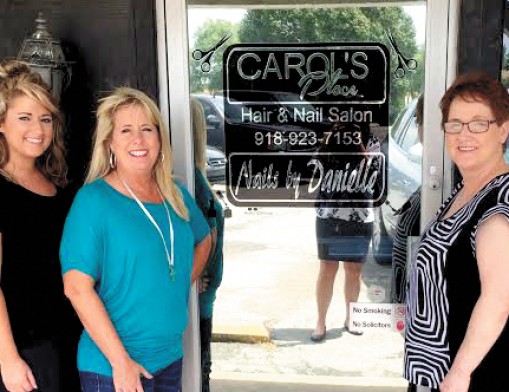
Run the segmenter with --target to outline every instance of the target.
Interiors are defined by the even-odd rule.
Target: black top
[[[2,259],[0,283],[6,301],[9,318],[17,348],[30,346],[42,340],[51,339],[60,336],[61,328],[69,321],[63,319],[64,315],[69,315],[69,305],[64,296],[59,259],[59,245],[65,218],[71,202],[71,192],[58,189],[55,196],[49,197],[36,194],[0,176],[0,232],[2,236]]]
[[[405,349],[405,376],[411,383],[437,388],[449,370],[464,339],[473,309],[481,293],[481,288],[476,250],[476,241],[477,229],[482,222],[495,215],[501,215],[509,219],[509,173],[494,178],[464,206],[448,218],[443,217],[452,204],[462,185],[458,186],[451,196],[441,207],[434,221],[430,223],[421,240],[416,256],[411,265],[410,280],[410,289],[407,294],[407,323]],[[473,373],[469,392],[477,392],[505,390],[497,387],[498,383],[505,379],[509,368],[509,325],[506,323],[501,335]]]

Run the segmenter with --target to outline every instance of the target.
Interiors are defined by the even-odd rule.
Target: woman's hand
[[[468,392],[469,387],[470,383],[470,375],[460,371],[457,371],[452,368],[451,369],[444,379],[440,385],[440,392]]]
[[[194,258],[192,271],[191,278],[191,282],[194,283],[203,271],[208,259],[210,254],[211,244],[211,236],[209,233],[201,242],[195,245],[194,252]]]
[[[148,379],[153,379],[152,375],[142,366],[130,358],[128,358],[120,364],[112,367],[113,371],[113,381],[116,392],[143,392],[143,389],[141,381],[141,376],[142,376]]]
[[[14,361],[5,361],[0,368],[1,376],[6,389],[10,392],[28,392],[38,388],[31,369],[21,357],[17,357]]]
[[[210,280],[208,276],[209,275],[203,275],[203,273],[200,277],[199,282],[199,293],[203,293],[207,291],[209,284]]]

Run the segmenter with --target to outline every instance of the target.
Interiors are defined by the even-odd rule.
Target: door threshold
[[[307,392],[327,392],[331,391],[340,392],[365,392],[369,391],[384,392],[405,392],[408,385],[408,382],[402,378],[386,377],[349,377],[284,374],[254,373],[224,372],[212,372],[211,377],[212,385],[217,387],[212,389],[212,392],[217,391],[227,392],[240,391],[258,391],[262,390],[265,392],[284,391]]]

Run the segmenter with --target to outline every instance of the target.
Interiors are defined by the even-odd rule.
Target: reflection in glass
[[[207,151],[208,148],[206,144],[207,136],[206,120],[203,108],[199,101],[191,98],[191,115],[194,147],[195,175],[195,199],[200,210],[206,219],[210,229],[211,240],[211,247],[207,261],[203,271],[198,280],[199,299],[201,357],[201,368],[202,392],[210,392],[210,377],[212,362],[211,344],[212,336],[212,329],[213,309],[217,291],[222,281],[223,265],[223,244],[224,222],[222,205],[206,178],[209,174],[210,161],[211,157]]]
[[[316,212],[314,208],[248,208],[232,207],[233,217],[226,221],[224,278],[215,302],[214,328],[219,336],[231,340],[228,344],[212,341],[213,375],[224,372],[252,373],[281,376],[388,377],[393,386],[402,386],[402,335],[389,330],[371,330],[360,336],[349,335],[343,326],[347,310],[342,292],[344,285],[344,272],[337,273],[335,285],[337,293],[333,296],[329,307],[325,344],[313,344],[309,339],[316,322],[316,278],[318,270],[317,242],[315,228]],[[242,122],[242,105],[224,107],[223,66],[223,53],[230,45],[248,43],[270,43],[378,42],[387,46],[391,52],[391,69],[396,69],[399,58],[388,40],[386,31],[390,30],[401,55],[417,62],[417,69],[407,69],[403,78],[396,79],[391,73],[389,124],[382,132],[387,134],[380,148],[389,150],[388,202],[372,210],[373,236],[361,271],[359,302],[391,301],[393,239],[398,218],[393,212],[401,209],[421,184],[422,145],[418,141],[415,113],[416,98],[424,88],[424,33],[415,29],[424,24],[426,6],[422,5],[409,7],[364,7],[260,9],[233,9],[236,16],[230,19],[230,10],[209,8],[189,8],[190,44],[190,89],[193,97],[199,100],[205,111],[208,145],[225,152],[224,123],[238,124]],[[210,57],[210,71],[205,73],[191,54],[197,49],[204,51],[214,47],[227,34],[230,39]],[[294,113],[293,97],[285,96],[280,89],[268,93],[276,108],[284,106]],[[271,344],[251,344],[232,342],[236,338],[225,331],[245,331],[246,327],[257,332],[249,335],[250,340]],[[289,135],[274,153],[287,153],[289,148],[291,126],[278,127]],[[264,129],[257,128],[250,135],[254,144],[256,131],[265,135],[274,124],[264,124]],[[312,123],[313,130],[299,128],[298,132],[319,132],[321,126],[332,126]],[[314,108],[314,102],[304,104],[310,113]],[[214,184],[214,189],[224,191],[224,185]],[[240,142],[248,137],[248,133],[239,135]]]
[[[394,233],[392,263],[391,298],[392,303],[399,303],[404,304],[406,298],[407,278],[409,275],[412,254],[410,248],[413,239],[419,236],[420,232],[420,218],[421,196],[420,179],[415,179],[412,189],[419,185],[398,210],[393,213],[397,218]],[[396,140],[403,150],[408,151],[408,158],[420,165],[420,159],[422,158],[423,122],[423,110],[424,94],[421,94],[418,99],[412,101],[407,110],[411,113],[410,118],[407,118],[406,124],[402,121],[398,122],[398,127],[395,127],[391,133],[391,137]],[[410,185],[407,181],[406,185]]]
[[[509,89],[509,34],[507,33],[509,30],[509,18],[507,17],[509,8],[509,6],[506,2],[506,8],[504,21],[503,43],[502,59],[501,70],[501,80],[504,86]],[[509,163],[509,149],[506,145],[506,150],[504,155],[506,163]]]

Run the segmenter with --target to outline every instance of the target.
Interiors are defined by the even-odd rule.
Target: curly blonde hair
[[[65,159],[65,151],[63,137],[63,120],[57,103],[48,86],[39,74],[31,71],[29,65],[16,59],[6,59],[0,63],[0,124],[5,121],[9,106],[13,99],[22,96],[26,96],[35,100],[39,103],[51,113],[53,121],[53,131],[52,142],[50,146],[41,156],[36,159],[36,167],[53,183],[58,186],[63,187],[67,184],[67,165]],[[3,169],[9,160],[9,147],[6,139],[2,132],[0,135],[0,173],[12,181],[16,180],[9,174]]]

